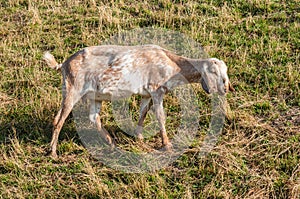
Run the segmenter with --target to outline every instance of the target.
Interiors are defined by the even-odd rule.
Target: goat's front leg
[[[165,116],[163,108],[163,99],[164,93],[165,93],[163,88],[159,88],[158,91],[152,94],[153,105],[155,110],[155,114],[159,124],[160,130],[160,136],[161,134],[163,148],[167,151],[170,151],[172,147],[172,145],[169,140],[166,132],[165,125]]]
[[[144,139],[143,138],[142,131],[143,131],[144,121],[146,117],[146,115],[150,108],[150,104],[151,98],[149,97],[150,98],[145,98],[143,97],[141,101],[140,110],[140,114],[136,130],[135,129],[135,134],[140,141]]]
[[[101,122],[99,113],[100,115],[102,105],[102,101],[97,101],[91,100],[90,110],[90,114],[89,116],[91,121],[96,124],[97,128],[97,129],[100,133],[100,135],[109,145],[113,146],[113,142],[111,137],[107,131],[103,128]]]

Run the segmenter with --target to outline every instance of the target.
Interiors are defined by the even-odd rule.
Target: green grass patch
[[[300,194],[300,133],[300,74],[299,70],[300,28],[299,1],[249,1],[235,0],[229,1],[155,0],[140,2],[130,0],[100,1],[88,0],[76,1],[70,0],[64,1],[9,0],[0,2],[0,157],[0,198],[179,198],[298,198]],[[209,55],[224,60],[229,68],[229,76],[237,92],[228,95],[227,99],[232,111],[232,117],[226,120],[221,136],[212,152],[203,158],[198,157],[210,120],[210,100],[200,87],[195,86],[199,115],[199,129],[196,134],[197,139],[188,150],[173,163],[163,169],[151,173],[129,174],[109,168],[91,156],[80,142],[72,116],[68,118],[61,133],[58,147],[59,157],[56,161],[45,155],[51,138],[52,122],[61,102],[61,74],[47,68],[41,60],[43,51],[50,49],[60,63],[81,48],[93,45],[99,45],[115,34],[123,30],[130,30],[139,27],[154,27],[181,32],[202,44]],[[104,104],[102,112],[103,125],[118,137],[122,146],[140,152],[133,138],[124,134],[114,120],[110,102]],[[181,124],[176,118],[180,113],[181,108],[177,99],[171,95],[165,98],[166,125],[171,138]],[[137,119],[140,98],[136,97],[129,101],[132,118]],[[145,140],[147,143],[156,142],[152,145],[159,146],[159,136]]]

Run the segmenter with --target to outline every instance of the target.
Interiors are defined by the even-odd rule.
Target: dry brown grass
[[[0,198],[56,198],[60,197],[103,198],[287,198],[298,199],[300,194],[300,97],[299,50],[300,46],[299,27],[299,1],[231,1],[227,3],[220,1],[179,1],[159,0],[147,1],[143,3],[134,1],[103,1],[87,0],[77,1],[71,0],[63,1],[10,0],[1,2],[0,13],[0,152]],[[107,167],[92,157],[81,144],[71,117],[61,133],[59,148],[60,156],[56,161],[44,155],[51,136],[51,122],[60,105],[60,74],[45,67],[41,61],[42,51],[51,50],[59,60],[63,60],[82,47],[100,44],[112,35],[123,30],[149,26],[158,27],[179,31],[200,42],[209,54],[224,60],[229,67],[230,78],[236,89],[236,93],[228,95],[228,101],[232,110],[232,119],[226,121],[223,131],[215,148],[210,154],[202,158],[198,156],[202,140],[210,118],[209,98],[198,88],[197,93],[201,107],[201,129],[198,133],[199,140],[177,160],[166,168],[152,173],[136,174],[127,174]],[[103,109],[103,123],[115,134],[122,134],[115,126],[108,103]],[[176,101],[169,100],[170,105],[176,105]],[[170,119],[169,127],[176,126]]]

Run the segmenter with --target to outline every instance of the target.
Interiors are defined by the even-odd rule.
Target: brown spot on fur
[[[63,68],[65,71],[65,72],[67,79],[73,83],[75,82],[75,79],[77,75],[78,71],[80,68],[83,62],[84,58],[84,50],[80,50],[82,51],[79,51],[72,56],[64,63]]]
[[[110,67],[114,67],[112,66],[116,67],[120,66],[122,64],[122,60],[118,59],[114,60],[110,63],[107,65]]]

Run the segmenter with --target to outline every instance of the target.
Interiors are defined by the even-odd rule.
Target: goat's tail
[[[46,51],[43,56],[43,60],[46,62],[49,67],[56,70],[60,70],[62,66],[62,64],[58,64],[53,55],[48,51]]]

